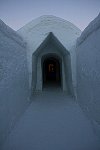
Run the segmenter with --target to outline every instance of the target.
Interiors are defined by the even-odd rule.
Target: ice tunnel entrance
[[[61,70],[60,63],[58,59],[54,57],[47,57],[49,58],[45,58],[42,65],[42,76],[43,84],[43,88],[48,87],[61,87]]]
[[[46,38],[40,45],[32,55],[32,71],[30,68],[30,84],[32,88],[32,92],[35,91],[41,91],[46,88],[50,88],[50,90],[56,89],[57,88],[62,90],[60,91],[64,91],[70,95],[74,95],[74,91],[73,82],[74,81],[72,72],[74,67],[73,66],[73,62],[71,62],[71,54],[53,34],[54,33],[50,33]],[[30,67],[31,69],[31,64]]]

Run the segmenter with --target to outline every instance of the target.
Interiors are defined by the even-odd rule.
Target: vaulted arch
[[[72,75],[71,66],[71,59],[70,54],[65,48],[53,34],[54,33],[50,33],[48,36],[34,53],[33,52],[32,59],[32,91],[35,90],[39,90],[41,91],[46,87],[54,86],[59,87],[64,91],[65,91],[69,94],[73,95]]]

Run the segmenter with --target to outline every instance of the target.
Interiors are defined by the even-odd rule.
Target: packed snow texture
[[[21,37],[22,36],[20,36],[12,29],[8,26],[0,19],[0,32],[1,32],[6,36],[9,38],[10,38],[19,44],[19,45],[24,46],[25,46],[26,43],[25,43]]]
[[[27,110],[16,125],[14,129],[10,135],[5,142],[1,150],[68,150],[100,150],[100,142],[93,131],[91,123],[84,115],[78,104],[76,103],[72,97],[69,97],[65,95],[67,94],[55,90],[55,92],[47,91],[41,92],[43,93],[38,93],[38,95],[34,95],[34,98],[31,104],[28,108]]]
[[[27,98],[28,100],[28,73],[27,68],[26,51],[24,43],[23,44],[22,40],[17,33],[7,26],[1,21],[0,22],[0,145],[1,145],[8,134],[11,130],[15,123],[18,118],[24,110],[26,107],[28,103]]]
[[[28,99],[29,97],[28,79],[27,60],[28,57],[28,64],[30,65],[32,61],[31,58],[33,53],[49,34],[51,31],[71,54],[73,59],[75,59],[75,54],[74,47],[76,43],[76,39],[80,36],[81,32],[77,27],[68,22],[53,16],[44,16],[35,20],[28,24],[18,31],[22,38],[14,31],[6,25],[0,20],[0,148],[6,137],[8,137],[4,144],[2,148],[4,150],[10,150],[12,149],[17,150],[34,149],[41,150],[41,146],[44,149],[55,149],[59,150],[68,148],[70,150],[93,150],[99,150],[100,148],[99,143],[97,138],[93,132],[91,124],[83,114],[83,113],[77,104],[71,99],[63,95],[59,95],[59,92],[54,95],[52,93],[48,94],[48,93],[43,96],[34,96],[34,101],[29,107],[22,118],[16,125],[13,131],[12,128],[19,117],[26,108],[29,103]],[[77,56],[77,77],[78,85],[77,83],[78,102],[84,111],[93,123],[94,131],[100,135],[99,124],[100,126],[100,46],[99,42],[100,36],[100,30],[99,26],[100,14],[85,30],[82,34],[80,38],[78,39],[76,52]],[[26,53],[25,44],[22,39],[27,43],[27,56]],[[9,137],[8,134],[12,129],[12,132]]]
[[[42,16],[30,22],[26,25],[17,31],[18,32],[20,36],[22,36],[25,41],[26,43],[27,41],[27,51],[28,67],[30,76],[29,77],[29,84],[31,87],[31,81],[30,83],[32,76],[32,56],[34,52],[35,52],[48,36],[50,33],[51,31],[53,34],[58,40],[65,48],[66,50],[70,52],[71,62],[72,73],[72,77],[73,87],[76,87],[76,69],[75,71],[76,65],[75,48],[76,43],[76,39],[80,36],[81,32],[76,26],[69,22],[57,17],[53,16],[48,16],[48,15],[46,16]],[[48,48],[46,51],[48,52]]]
[[[31,46],[32,52],[33,53],[40,45],[49,34],[51,31],[54,34],[67,50],[71,50],[72,47],[76,42],[77,37],[79,37],[81,33],[80,28],[79,30],[76,26],[69,22],[60,18],[54,16],[50,16],[49,15],[45,16],[42,16],[30,22],[17,31],[23,38],[27,43],[27,44]]]
[[[100,13],[97,18],[92,21],[82,34],[78,41],[82,41],[83,38],[84,40],[84,42],[78,42],[77,45],[76,54],[77,52],[77,85],[78,101],[81,106],[88,116],[93,122],[93,125],[99,136],[100,136]],[[90,33],[92,34],[89,34]],[[85,38],[86,37],[88,38]]]
[[[89,35],[91,34],[100,28],[100,12],[99,15],[91,22],[90,23],[85,29],[83,33],[82,31],[81,37],[79,37],[77,41],[77,45],[79,45],[83,42],[84,42],[85,39],[89,37],[87,36],[91,36]]]

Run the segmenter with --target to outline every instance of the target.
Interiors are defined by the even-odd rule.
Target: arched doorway
[[[42,67],[42,76],[43,84],[43,88],[46,87],[61,87],[61,68],[60,64],[59,59],[58,59],[54,57],[48,57],[44,59]]]
[[[51,86],[54,87],[61,87],[57,89],[60,89],[65,92],[72,95],[73,95],[76,87],[75,68],[74,64],[75,65],[73,57],[70,53],[60,42],[53,34],[54,33],[50,33],[47,37],[34,53],[32,55],[32,70],[29,71],[33,71],[29,73],[30,79],[30,84],[32,84],[32,91],[41,91],[44,89],[45,91],[44,87],[48,87],[47,88]],[[52,90],[53,88],[49,89]],[[72,64],[71,62],[72,60]],[[30,63],[31,65],[31,62]]]

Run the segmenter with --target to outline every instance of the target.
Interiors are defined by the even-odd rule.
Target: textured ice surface
[[[30,22],[17,31],[19,34],[20,35],[22,36],[25,41],[27,41],[28,45],[30,45],[33,52],[35,51],[44,40],[49,34],[50,32],[54,32],[53,33],[63,45],[66,49],[70,50],[72,47],[76,42],[77,37],[79,37],[81,33],[80,28],[79,30],[76,26],[69,22],[57,17],[53,16],[48,16],[48,15],[46,16],[42,16]]]
[[[8,26],[0,19],[0,32],[2,32],[6,37],[10,38],[22,46],[25,46],[25,43],[24,43],[22,38],[15,32],[17,31],[15,31]],[[0,38],[1,38],[1,37],[0,36]]]
[[[87,115],[93,122],[94,127],[96,131],[96,133],[98,132],[99,137],[100,135],[100,13],[89,25],[83,32],[81,36],[78,41],[77,46],[76,52],[77,54],[77,84],[78,100],[79,104],[80,104],[84,111]],[[96,125],[97,124],[99,125]]]
[[[72,83],[75,90],[76,86],[76,69],[75,71],[76,65],[76,57],[75,53],[76,39],[80,36],[81,32],[76,26],[69,22],[57,17],[53,16],[48,16],[42,16],[30,22],[17,31],[18,34],[23,37],[23,38],[27,44],[27,51],[28,67],[30,75],[29,80],[30,85],[31,85],[32,71],[32,56],[34,52],[35,52],[48,36],[50,33],[51,31],[53,34],[58,40],[65,48],[68,52],[69,51],[71,59],[72,77]],[[46,50],[48,54],[49,49],[46,49]],[[53,47],[52,50],[53,52]]]
[[[27,65],[26,54],[26,50],[24,46],[24,43],[17,33],[7,26],[0,20],[0,145],[11,130],[16,121],[21,114],[25,109],[28,103],[27,101],[28,97],[28,74]]]
[[[82,36],[78,38],[80,39],[77,40],[77,45],[79,45],[91,34],[99,28],[100,28],[100,12],[99,15],[91,22],[90,23],[85,29],[82,33],[81,35]]]
[[[16,125],[14,129],[4,144],[4,145],[1,150],[29,150],[60,150],[100,150],[100,142],[94,133],[92,127],[91,123],[89,121],[84,115],[78,104],[75,102],[73,98],[66,96],[66,94],[58,91],[55,92],[45,91],[44,92],[33,96],[33,101],[19,121]]]

